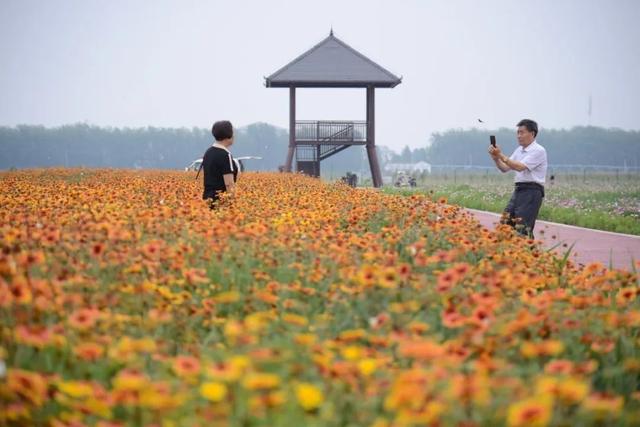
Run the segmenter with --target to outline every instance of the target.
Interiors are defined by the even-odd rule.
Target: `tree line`
[[[589,126],[569,129],[542,129],[537,136],[537,141],[544,146],[547,152],[549,163],[555,165],[598,165],[622,167],[640,167],[640,131],[630,131]],[[395,157],[393,161],[406,162],[426,161],[436,165],[456,165],[493,166],[493,162],[487,154],[487,148],[489,144],[489,135],[496,135],[497,143],[508,156],[517,148],[515,129],[502,128],[496,131],[472,129],[468,130],[449,130],[445,132],[432,134],[430,146],[412,150],[406,147]]]
[[[24,125],[13,127],[0,127],[0,169],[48,167],[79,167],[182,169],[201,156],[212,143],[210,129],[194,128],[121,128],[101,127],[84,124],[75,124],[51,128],[42,126]],[[592,127],[576,127],[568,130],[542,130],[537,140],[547,148],[550,164],[610,165],[636,167],[640,166],[640,131],[630,131]],[[496,134],[499,144],[508,155],[516,148],[515,130],[503,128],[493,132],[475,129],[467,130],[451,130],[431,135],[430,144],[414,149],[406,147],[398,154],[383,146],[378,146],[378,153],[382,166],[389,162],[400,163],[412,163],[424,161],[437,165],[456,165],[489,166],[493,164],[486,152],[490,133]],[[262,160],[252,160],[246,164],[250,170],[277,170],[285,161],[288,143],[288,131],[265,123],[255,123],[238,129],[233,150],[235,156],[260,156]],[[364,148],[359,146],[341,152],[321,163],[323,175],[338,176],[347,172],[362,171],[368,173],[369,167]]]

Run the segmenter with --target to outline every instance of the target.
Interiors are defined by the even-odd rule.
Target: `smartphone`
[[[490,135],[490,142],[493,147],[496,147],[496,139],[495,135]]]

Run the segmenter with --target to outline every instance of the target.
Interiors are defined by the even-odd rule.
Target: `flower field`
[[[101,426],[483,426],[640,425],[640,295],[638,275],[593,264],[580,270],[502,227],[493,233],[483,229],[459,208],[418,194],[403,196],[351,188],[293,174],[247,173],[241,177],[236,198],[211,211],[200,198],[202,184],[185,172],[48,169],[0,173],[0,425]]]

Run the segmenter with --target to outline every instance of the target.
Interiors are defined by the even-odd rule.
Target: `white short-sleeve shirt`
[[[522,182],[535,182],[544,185],[547,171],[547,157],[546,150],[534,140],[530,145],[525,148],[521,146],[517,148],[510,157],[510,159],[524,164],[528,168],[523,171],[516,171],[514,179],[515,183]]]

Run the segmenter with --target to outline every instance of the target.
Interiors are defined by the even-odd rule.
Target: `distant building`
[[[409,173],[431,173],[431,164],[424,161],[420,161],[415,163],[386,163],[384,166],[384,171],[392,174],[397,172],[402,171]]]

